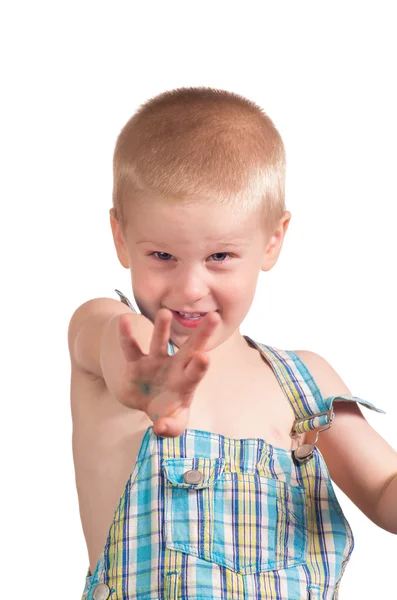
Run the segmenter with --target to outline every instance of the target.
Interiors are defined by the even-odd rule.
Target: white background
[[[116,298],[115,287],[132,299],[129,273],[119,265],[111,236],[108,212],[111,206],[112,156],[117,134],[136,108],[149,97],[174,87],[204,85],[236,91],[258,102],[274,121],[284,138],[288,159],[287,206],[293,216],[279,261],[270,273],[261,273],[256,298],[240,330],[257,340],[280,348],[313,350],[327,359],[354,393],[387,411],[387,416],[361,409],[372,426],[396,449],[397,394],[396,385],[396,170],[397,102],[395,82],[397,48],[393,2],[238,2],[14,2],[1,17],[2,73],[1,147],[2,160],[1,193],[2,327],[2,545],[7,557],[2,562],[2,591],[8,597],[70,600],[81,596],[88,559],[79,518],[72,457],[67,330],[72,312],[84,301],[101,295]],[[341,585],[340,600],[394,599],[397,538],[374,525],[337,489],[337,496],[354,531],[356,546]]]

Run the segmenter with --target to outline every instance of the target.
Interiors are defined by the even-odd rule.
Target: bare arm
[[[369,519],[382,528],[397,535],[397,457],[397,453],[367,421],[356,403],[335,401],[334,406],[335,419],[331,427],[327,430],[320,433],[317,445],[325,460],[331,477],[336,484]],[[319,355],[309,351],[295,351],[305,364],[316,382],[324,398],[336,395],[352,395],[344,382],[327,361]],[[314,443],[315,432],[306,433],[306,443]]]
[[[378,504],[378,511],[379,517],[382,523],[380,526],[390,532],[397,534],[397,470],[386,482],[382,490]]]

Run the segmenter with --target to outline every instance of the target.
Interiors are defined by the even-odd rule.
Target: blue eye
[[[161,255],[159,254],[163,255],[165,254],[166,256],[170,256],[172,255],[162,252],[154,252],[149,255]],[[160,259],[158,260],[163,260],[161,259]],[[156,257],[157,259],[157,256]]]
[[[166,259],[160,258],[160,255],[165,255],[166,257],[170,257],[173,255],[164,252],[160,252],[156,251],[149,254],[149,256],[155,255],[156,259],[157,257],[159,261],[166,262],[168,262],[168,259]],[[230,256],[230,254],[228,253],[223,252],[221,253],[216,253],[211,256]],[[227,261],[224,260],[216,260],[213,262],[218,262],[222,263]]]
[[[227,256],[231,256],[227,253],[223,253],[225,252],[221,253],[216,253],[211,256],[217,256],[221,255],[222,257],[222,255]],[[226,262],[224,261],[217,261],[217,260],[214,262]]]

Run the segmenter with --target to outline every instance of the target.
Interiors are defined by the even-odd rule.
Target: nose
[[[188,305],[193,307],[204,297],[208,295],[209,291],[209,283],[205,273],[205,269],[199,266],[198,267],[182,268],[180,269],[172,283],[173,297],[178,298],[180,303],[184,306]]]

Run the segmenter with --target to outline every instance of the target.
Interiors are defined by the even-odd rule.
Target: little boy
[[[271,347],[240,334],[239,328],[252,303],[260,271],[268,271],[276,264],[291,217],[284,200],[285,158],[283,143],[273,123],[255,103],[231,92],[204,88],[183,88],[162,94],[145,103],[120,131],[114,154],[114,190],[110,221],[119,262],[130,271],[137,312],[124,294],[117,291],[121,301],[103,297],[86,302],[73,313],[68,330],[72,370],[71,395],[73,426],[73,450],[81,519],[90,559],[83,595],[86,600],[185,600],[255,600],[337,599],[341,578],[353,548],[352,531],[340,508],[330,477],[376,525],[397,534],[397,453],[366,421],[356,403],[383,413],[369,402],[353,396],[338,375],[322,357],[310,351],[290,351]]]

